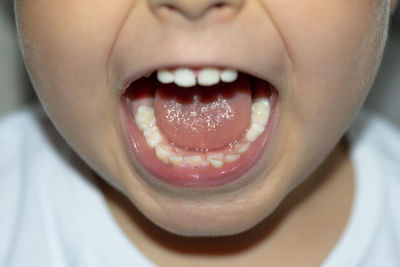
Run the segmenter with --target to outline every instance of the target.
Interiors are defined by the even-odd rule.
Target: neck
[[[194,238],[177,236],[169,233],[157,227],[140,214],[128,199],[105,183],[101,181],[101,187],[111,211],[116,220],[125,233],[135,245],[139,249],[152,261],[163,266],[197,265],[218,266],[225,264],[242,266],[251,263],[258,265],[268,262],[273,266],[317,266],[327,257],[341,235],[349,217],[353,195],[353,172],[345,141],[342,141],[324,162],[310,177],[287,196],[274,213],[257,226],[246,232],[234,236],[211,238]]]

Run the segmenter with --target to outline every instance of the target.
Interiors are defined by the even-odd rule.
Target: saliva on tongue
[[[236,81],[232,83],[222,83],[209,87],[196,86],[189,88],[183,88],[179,87],[174,84],[163,84],[159,83],[155,91],[154,106],[157,125],[160,130],[170,143],[187,150],[204,151],[211,151],[224,148],[240,138],[248,128],[251,120],[251,109],[252,103],[250,79],[242,76]]]

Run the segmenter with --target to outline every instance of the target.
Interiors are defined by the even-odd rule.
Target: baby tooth
[[[151,135],[156,132],[158,132],[158,128],[155,126],[151,127],[149,127],[144,129],[143,134],[146,138],[147,137]]]
[[[198,84],[204,86],[211,86],[219,83],[220,81],[220,77],[219,70],[214,68],[204,68],[199,72],[198,79]]]
[[[159,145],[161,144],[157,145],[156,144],[155,150],[157,158],[163,162],[163,163],[168,164],[168,160],[171,153],[168,147],[164,145]]]
[[[252,123],[251,127],[250,128],[246,134],[246,138],[251,142],[252,142],[264,131],[265,127],[256,123]]]
[[[223,166],[223,162],[224,156],[222,153],[218,153],[216,154],[212,154],[207,156],[207,159],[211,166],[218,168]]]
[[[198,156],[189,156],[184,158],[185,163],[186,163],[191,166],[196,166],[200,165],[201,161],[202,161],[201,156],[197,155]]]
[[[173,165],[177,166],[181,166],[182,162],[183,162],[183,158],[182,156],[178,156],[178,155],[173,154],[171,155],[170,155],[168,159],[169,159],[169,163],[170,161]]]
[[[270,108],[270,104],[269,99],[265,98],[260,98],[262,99],[257,99],[254,104],[255,105],[258,107],[262,108],[266,110]]]
[[[207,159],[212,159],[223,160],[224,156],[224,154],[220,153],[216,153],[218,154],[212,154],[208,155]]]
[[[139,107],[136,115],[135,116],[135,121],[137,125],[141,131],[144,131],[144,129],[154,126],[155,122],[154,109],[151,107],[144,105],[143,105]]]
[[[166,84],[173,83],[174,81],[174,77],[173,73],[167,70],[158,70],[157,73],[157,78],[160,83]]]
[[[264,101],[260,101],[253,104],[252,109],[252,114],[251,119],[252,117],[252,122],[254,122],[263,126],[264,126],[267,124],[269,117],[270,109],[268,100],[262,100]]]
[[[236,154],[231,154],[233,155],[227,155],[225,159],[226,162],[230,163],[234,162],[240,158],[240,155]]]
[[[235,148],[238,154],[239,153],[241,154],[247,151],[250,146],[250,143],[243,143],[236,145]]]
[[[174,80],[177,85],[183,87],[191,87],[196,85],[196,76],[194,72],[189,69],[185,68],[181,68],[176,70],[175,70],[174,74],[175,80]]]
[[[259,113],[253,112],[252,115],[252,121],[258,124],[265,126],[267,122],[268,118],[268,114],[265,112],[257,112]]]
[[[222,71],[220,75],[220,79],[224,82],[228,83],[236,81],[236,80],[238,76],[238,72],[234,70],[230,69],[225,69],[227,70]]]
[[[211,165],[212,166],[216,168],[219,168],[223,166],[223,162],[219,160],[213,159],[209,159],[208,157],[208,160]]]
[[[162,137],[159,131],[156,127],[148,129],[147,128],[144,132],[144,135],[146,139],[147,144],[152,148],[153,148],[160,143],[161,143],[162,139]]]

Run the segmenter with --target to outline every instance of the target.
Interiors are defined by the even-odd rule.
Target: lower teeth
[[[142,132],[149,147],[154,148],[156,157],[162,162],[167,165],[171,165],[181,167],[211,166],[215,168],[220,168],[226,163],[231,163],[237,161],[243,153],[247,151],[250,146],[264,131],[268,121],[270,113],[270,103],[268,98],[263,97],[255,100],[252,105],[251,125],[244,137],[244,139],[222,153],[213,154],[212,152],[194,154],[179,148],[174,147],[170,144],[168,144],[156,125],[156,120],[153,107],[148,105],[140,105],[134,117],[134,119],[140,131]]]

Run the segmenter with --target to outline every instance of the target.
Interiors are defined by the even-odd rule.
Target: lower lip
[[[271,107],[271,111],[269,120],[264,132],[253,142],[248,150],[241,155],[240,159],[233,163],[226,163],[220,168],[206,167],[184,168],[163,164],[155,155],[154,150],[147,145],[143,135],[138,128],[131,115],[128,101],[122,96],[122,123],[125,134],[125,139],[128,144],[128,152],[134,163],[137,162],[141,165],[145,172],[142,178],[150,180],[150,182],[155,180],[166,184],[170,186],[185,188],[212,188],[227,185],[244,177],[247,172],[259,161],[261,157],[268,148],[273,131],[277,122],[278,112],[278,96],[275,91],[270,97]]]

